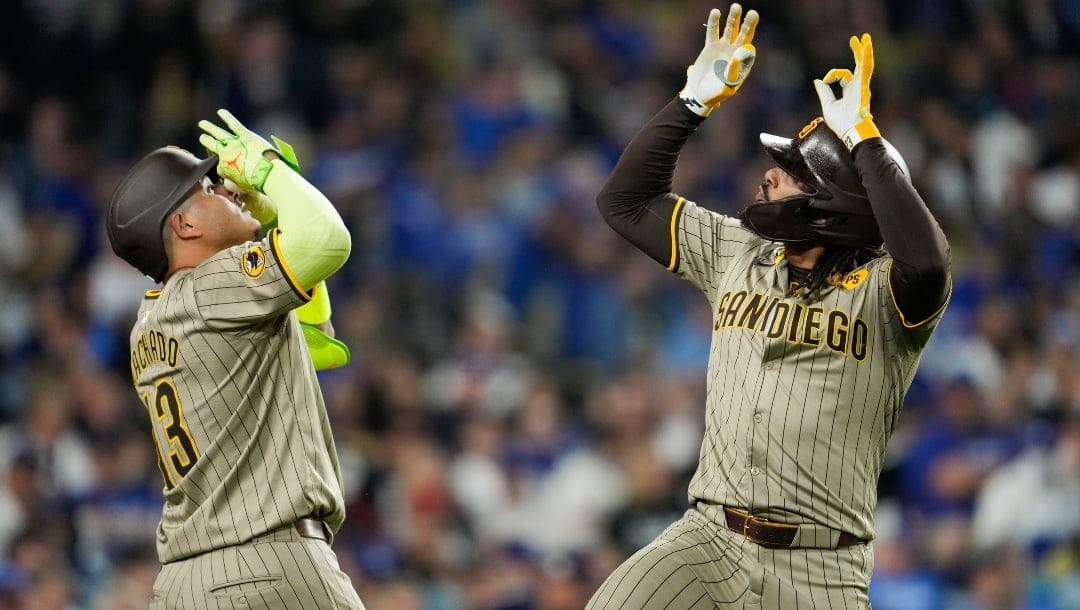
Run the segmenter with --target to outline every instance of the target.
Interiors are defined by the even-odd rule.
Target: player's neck
[[[173,249],[169,256],[169,266],[162,283],[167,283],[169,279],[178,272],[187,269],[193,268],[216,253],[216,250],[200,241],[196,242],[186,242]]]
[[[811,270],[825,251],[825,245],[802,246],[794,245],[785,245],[785,254],[789,265],[806,270]]]
[[[161,284],[167,284],[170,278],[177,273],[184,270],[193,268],[193,266],[179,266],[175,267],[170,267],[161,281]]]

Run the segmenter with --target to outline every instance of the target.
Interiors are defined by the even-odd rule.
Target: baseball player
[[[760,141],[777,166],[766,171],[755,198],[739,219],[716,214],[670,191],[680,149],[701,122],[741,88],[757,55],[752,42],[759,15],[732,3],[722,32],[718,9],[709,14],[704,49],[688,70],[685,88],[631,140],[597,200],[604,218],[621,236],[704,293],[713,311],[713,334],[708,367],[705,432],[696,473],[689,486],[690,510],[613,572],[593,595],[589,608],[868,608],[876,486],[885,448],[921,354],[950,296],[949,253],[944,234],[911,184],[901,156],[881,136],[868,109],[874,52],[869,34],[851,40],[855,69],[834,69],[815,83],[823,111],[791,140],[762,133]]]
[[[108,236],[115,253],[164,286],[145,295],[131,334],[132,379],[149,417],[164,487],[164,506],[157,534],[157,553],[163,565],[154,585],[151,608],[363,608],[329,545],[344,519],[341,475],[327,414],[300,320],[293,310],[325,294],[323,280],[345,263],[352,247],[349,232],[330,202],[298,173],[292,149],[275,137],[273,146],[223,110],[218,113],[228,129],[202,120],[200,142],[213,154],[204,160],[176,147],[155,150],[135,165],[118,186],[107,209]],[[329,321],[329,300],[306,311],[314,326]],[[260,238],[262,225],[277,225]],[[330,366],[348,354],[330,356]]]

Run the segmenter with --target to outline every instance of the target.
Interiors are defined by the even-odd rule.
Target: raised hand
[[[869,33],[864,33],[861,38],[854,36],[850,37],[850,46],[854,55],[855,63],[854,71],[842,68],[834,68],[827,73],[824,78],[815,80],[814,85],[820,101],[825,122],[850,150],[860,141],[874,137],[880,137],[880,133],[874,122],[869,106],[870,102],[870,92],[869,85],[874,66],[873,46]],[[842,92],[838,99],[831,88],[832,83],[840,83]]]
[[[266,179],[273,166],[270,158],[263,154],[269,151],[282,158],[295,169],[297,169],[295,154],[290,146],[277,138],[273,138],[276,146],[247,128],[227,110],[219,109],[217,114],[229,129],[225,129],[207,120],[200,121],[198,125],[204,132],[198,139],[210,154],[217,155],[219,159],[217,170],[220,177],[230,180],[243,190],[251,190],[262,192]]]
[[[759,17],[755,10],[749,10],[743,20],[741,4],[733,3],[730,7],[725,27],[721,35],[719,27],[721,13],[720,9],[712,9],[709,15],[704,46],[694,63],[688,67],[686,84],[679,94],[680,99],[692,111],[701,116],[707,116],[724,101],[737,92],[750,72],[756,57],[756,50],[752,43]]]

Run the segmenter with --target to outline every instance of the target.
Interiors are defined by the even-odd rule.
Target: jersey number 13
[[[176,388],[168,378],[157,382],[152,404],[148,394],[142,394],[142,399],[148,410],[157,451],[157,463],[167,489],[172,489],[187,473],[199,457],[199,453],[184,420],[182,408]]]

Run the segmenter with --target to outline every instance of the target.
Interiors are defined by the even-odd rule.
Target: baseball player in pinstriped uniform
[[[706,428],[697,471],[689,486],[690,508],[685,515],[615,570],[594,594],[589,608],[867,608],[872,565],[873,513],[883,454],[923,349],[941,315],[951,290],[946,238],[910,182],[901,156],[881,137],[869,111],[873,53],[870,35],[851,39],[855,70],[835,69],[814,83],[824,111],[792,140],[762,133],[761,142],[777,165],[766,172],[754,202],[737,219],[714,213],[671,192],[671,181],[682,146],[704,118],[740,89],[756,57],[752,41],[759,15],[732,4],[722,34],[718,9],[710,13],[704,49],[687,73],[686,87],[632,139],[597,200],[606,221],[630,242],[705,293],[714,313],[706,399]]]
[[[273,146],[223,110],[218,113],[229,129],[202,120],[200,142],[213,154],[204,161],[176,147],[157,149],[135,165],[120,184],[109,203],[107,224],[113,251],[164,286],[145,295],[130,338],[133,382],[148,412],[164,485],[165,504],[157,533],[157,551],[163,566],[154,585],[151,608],[363,608],[353,587],[329,546],[344,517],[341,475],[329,422],[309,350],[295,309],[315,300],[316,306],[306,314],[312,323],[327,322],[330,312],[323,281],[347,260],[351,246],[350,234],[331,203],[299,174],[292,149],[275,137]],[[340,351],[322,366],[341,364]],[[277,225],[259,239],[261,225],[272,226]],[[317,350],[334,343],[326,336]]]

